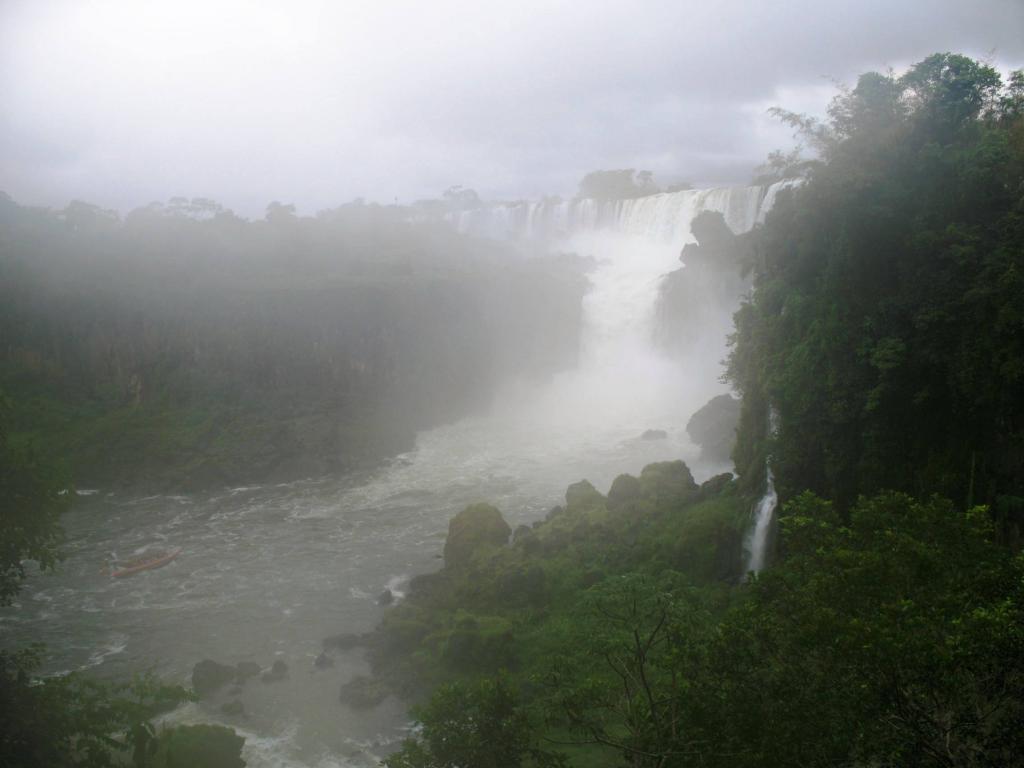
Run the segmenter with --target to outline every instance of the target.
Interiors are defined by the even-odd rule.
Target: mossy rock
[[[698,488],[688,467],[682,460],[652,463],[644,467],[641,473],[640,480],[642,496],[656,504],[677,503],[685,501],[693,497]]]
[[[498,509],[488,504],[481,503],[468,506],[451,520],[444,550],[445,565],[449,568],[461,568],[472,562],[474,556],[481,548],[505,546],[511,534],[511,528],[503,518]]]
[[[692,415],[687,424],[686,430],[693,442],[701,447],[702,457],[718,461],[728,461],[735,444],[742,406],[741,401],[725,393],[712,399]]]
[[[580,513],[604,506],[605,499],[588,480],[582,480],[569,486],[566,492],[566,511],[570,513]]]
[[[613,482],[608,494],[607,501],[609,509],[613,511],[618,511],[627,507],[639,500],[642,495],[642,487],[639,479],[629,474],[620,474]]]
[[[240,755],[245,741],[244,737],[237,735],[234,730],[223,726],[201,724],[178,726],[161,734],[155,764],[164,768],[244,768],[245,762]]]
[[[237,668],[206,659],[194,665],[191,678],[193,690],[200,699],[208,696],[229,683],[235,682],[237,678]]]

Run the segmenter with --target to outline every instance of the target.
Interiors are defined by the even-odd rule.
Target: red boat
[[[137,559],[126,564],[123,568],[113,571],[111,575],[116,578],[128,576],[144,571],[158,568],[167,564],[176,558],[182,551],[180,548],[170,552]]]

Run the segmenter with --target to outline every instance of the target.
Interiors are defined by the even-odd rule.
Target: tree
[[[519,701],[518,695],[506,676],[501,675],[468,683],[452,683],[439,687],[427,704],[412,711],[422,728],[418,737],[406,740],[400,750],[384,761],[388,768],[517,768],[525,763],[534,766],[559,766],[564,763],[558,755],[536,747],[531,721]]]
[[[808,488],[847,509],[862,494],[892,488],[916,494],[935,492],[968,505],[979,502],[1011,510],[1000,498],[1024,496],[1024,465],[1017,459],[1024,450],[1024,406],[1016,394],[1024,384],[1024,318],[1019,297],[1024,291],[1024,228],[1019,212],[1024,156],[1012,87],[999,91],[997,74],[988,67],[951,54],[936,54],[902,75],[870,73],[834,99],[827,123],[780,112],[820,152],[821,160],[807,168],[807,182],[779,199],[758,235],[754,293],[739,312],[727,376],[745,398],[737,465],[746,473],[761,471],[757,456],[771,453],[778,488],[784,499]],[[765,435],[769,403],[779,415],[779,432]],[[1024,521],[1013,512],[1007,531],[1018,530]]]
[[[945,766],[1012,765],[1024,751],[1024,738],[1018,726],[1024,709],[1024,558],[1011,556],[995,542],[992,522],[984,507],[959,512],[946,500],[915,501],[904,494],[887,493],[859,501],[845,526],[831,504],[806,493],[790,502],[781,521],[784,558],[779,566],[764,573],[754,586],[753,600],[727,621],[708,674],[689,712],[711,734],[718,733],[725,751],[752,752],[755,765],[900,765]]]
[[[0,605],[9,605],[26,576],[25,560],[36,560],[41,569],[52,569],[59,560],[58,544],[63,540],[58,518],[71,506],[71,488],[62,472],[42,461],[32,448],[11,444],[8,427],[12,406],[11,401],[0,391]]]
[[[543,681],[554,722],[564,722],[576,738],[574,744],[597,744],[618,752],[629,766],[660,768],[700,755],[701,745],[693,739],[679,701],[688,684],[692,654],[706,642],[710,623],[697,594],[672,573],[656,578],[634,573],[605,581],[587,591],[562,643],[565,652],[554,660]]]

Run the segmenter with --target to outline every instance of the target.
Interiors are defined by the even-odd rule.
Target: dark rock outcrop
[[[639,479],[629,474],[620,474],[613,482],[608,494],[607,501],[609,509],[617,511],[640,499],[642,492],[642,487]]]
[[[390,605],[394,602],[395,598],[394,594],[389,588],[385,588],[376,599],[376,604],[379,606],[386,606]]]
[[[226,685],[236,680],[236,668],[207,659],[204,659],[194,666],[191,678],[193,690],[199,698],[204,698]]]
[[[730,459],[732,449],[735,444],[741,409],[741,401],[728,394],[724,394],[714,398],[693,414],[686,426],[686,430],[692,441],[701,447],[702,458],[724,462]]]
[[[241,701],[237,700],[233,700],[222,705],[220,711],[227,716],[240,717],[245,715],[244,707]]]
[[[691,497],[698,489],[689,469],[682,460],[652,463],[644,467],[641,473],[640,480],[642,495],[657,503],[668,501],[683,501]]]
[[[569,486],[566,492],[566,510],[572,513],[576,513],[599,507],[604,504],[605,499],[588,480],[582,480]]]
[[[474,553],[482,547],[504,546],[508,541],[511,534],[511,528],[503,518],[498,509],[488,504],[481,503],[468,506],[451,520],[444,550],[445,567],[452,568],[464,567],[472,561]]]

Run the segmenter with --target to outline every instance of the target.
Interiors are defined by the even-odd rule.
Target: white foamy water
[[[369,630],[385,613],[375,599],[386,587],[401,599],[409,575],[437,569],[449,519],[468,503],[485,500],[498,505],[512,526],[536,520],[562,500],[566,485],[586,477],[605,493],[616,475],[658,460],[685,459],[699,481],[726,468],[703,464],[683,430],[691,413],[725,388],[719,381],[731,306],[708,315],[706,332],[687,360],[666,360],[651,345],[654,305],[662,275],[679,267],[679,249],[689,238],[690,220],[702,210],[721,210],[735,232],[755,225],[773,191],[755,187],[677,193],[602,205],[590,201],[498,207],[472,212],[457,222],[462,230],[500,235],[561,237],[557,246],[593,256],[597,264],[584,305],[584,335],[579,367],[541,385],[509,382],[489,414],[421,433],[415,450],[364,476],[305,480],[286,484],[232,488],[200,494],[130,498],[93,490],[65,518],[67,558],[54,573],[32,577],[17,606],[0,610],[0,647],[38,640],[48,644],[48,672],[84,669],[114,678],[149,669],[175,682],[187,683],[192,666],[204,657],[231,664],[251,660],[267,668],[278,658],[289,664],[289,679],[276,683],[248,682],[238,696],[247,711],[244,718],[223,716],[218,707],[231,696],[181,708],[168,718],[173,722],[225,722],[247,736],[245,757],[251,766],[370,766],[407,732],[404,705],[390,700],[372,712],[354,712],[338,702],[340,685],[367,670],[360,654],[338,654],[331,669],[313,667],[324,636]],[[104,573],[108,558],[181,547],[183,553],[166,567],[115,580]],[[652,441],[638,439],[645,429],[665,429],[668,439]]]

